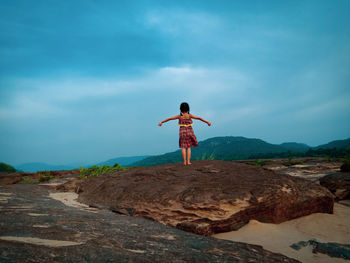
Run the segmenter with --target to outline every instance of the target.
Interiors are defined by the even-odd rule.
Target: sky
[[[15,165],[31,162],[45,162],[51,164],[77,164],[96,163],[117,157],[161,154],[178,149],[178,127],[176,121],[169,122],[158,128],[158,122],[178,114],[180,102],[189,102],[190,112],[211,122],[212,127],[195,120],[194,129],[198,141],[217,136],[241,136],[261,139],[270,143],[299,142],[314,146],[350,137],[350,16],[350,0],[241,1],[129,0],[106,1],[78,0],[73,1],[51,0],[1,0],[0,8],[0,161]]]

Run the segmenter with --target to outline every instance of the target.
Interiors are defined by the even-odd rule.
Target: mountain
[[[122,166],[128,166],[133,163],[140,161],[151,156],[133,156],[129,157],[120,157],[111,159],[97,164],[98,165],[107,165],[112,166],[116,163],[117,163]]]
[[[266,158],[287,158],[309,156],[345,157],[350,158],[350,139],[332,141],[326,144],[320,145],[312,148],[305,144],[293,142],[289,142],[280,144],[271,144],[260,139],[240,137],[228,136],[226,137],[218,137],[210,138],[199,143],[199,147],[192,148],[192,160],[212,159],[221,160],[259,159]],[[106,161],[98,163],[97,165],[102,165],[106,164],[112,166],[116,163],[123,166],[152,166],[167,163],[182,162],[181,149],[176,151],[156,156],[141,156],[121,157],[110,159]],[[54,165],[43,163],[27,163],[15,166],[16,170],[27,172],[62,170],[70,170],[79,168],[79,165]],[[93,165],[83,165],[90,168]]]
[[[297,152],[305,152],[311,148],[311,147],[306,144],[293,142],[285,142],[287,143],[283,143],[279,145],[284,148],[288,151]]]
[[[300,151],[301,152],[306,151],[310,148],[306,145],[295,143],[288,143],[280,145],[271,144],[259,139],[240,137],[226,136],[228,137],[215,137],[200,142],[198,147],[192,149],[192,160],[212,159],[221,160],[232,160],[247,159],[254,155],[265,153],[281,153],[293,149],[294,152]],[[151,166],[159,164],[168,163],[181,162],[182,160],[180,150],[168,153],[161,155],[149,157],[137,162],[133,163],[132,166]]]
[[[217,137],[211,138],[201,142],[200,146],[192,149],[192,153],[194,158],[198,158],[200,159],[211,156],[212,157],[227,159],[236,158],[242,159],[250,155],[265,152],[281,152],[286,150],[281,146],[268,143],[260,139],[255,139],[240,137],[226,136],[228,137]]]
[[[200,142],[198,147],[192,149],[192,156],[191,160],[214,159],[217,160],[237,160],[248,159],[271,158],[287,158],[311,156],[344,157],[349,156],[350,152],[350,139],[330,142],[330,143],[312,148],[305,144],[293,142],[289,142],[280,144],[271,144],[259,139],[240,137],[226,136],[228,137],[215,137]],[[152,166],[167,163],[182,162],[181,150],[176,151],[156,156],[152,156],[131,164],[131,166]],[[338,148],[342,150],[329,151],[319,150],[318,148],[326,148]]]
[[[47,171],[66,170],[70,170],[78,168],[78,167],[63,165],[55,165],[37,162],[33,162],[31,163],[27,163],[15,166],[16,170],[22,171],[24,172],[28,172]]]
[[[331,149],[335,148],[337,149],[350,148],[350,138],[348,139],[342,140],[338,140],[332,141],[326,144],[320,145],[316,147],[312,148],[315,149]]]
[[[48,171],[67,170],[78,169],[80,165],[57,165],[43,163],[37,162],[34,162],[30,163],[26,163],[15,166],[16,170],[27,172]],[[120,157],[108,160],[97,164],[98,165],[107,165],[112,166],[116,163],[123,166],[128,166],[132,163],[139,161],[150,156],[133,156],[131,157]],[[82,166],[90,168],[88,167],[94,166],[91,164],[89,165],[81,165]]]
[[[8,164],[1,162],[0,163],[0,174],[1,172],[6,173],[15,173],[16,171],[16,169],[12,166]]]

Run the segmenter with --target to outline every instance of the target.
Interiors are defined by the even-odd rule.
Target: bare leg
[[[187,164],[190,165],[191,164],[190,160],[191,156],[191,148],[189,148],[191,147],[187,148]]]
[[[184,165],[188,164],[186,162],[186,148],[182,148],[182,156],[184,161]]]

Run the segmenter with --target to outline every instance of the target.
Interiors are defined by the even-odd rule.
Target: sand
[[[49,195],[50,198],[57,200],[63,203],[67,206],[73,207],[87,211],[96,213],[98,210],[98,209],[90,207],[77,201],[78,195],[78,194],[71,192],[54,192],[56,193],[51,192]]]
[[[295,250],[289,246],[300,241],[307,241],[311,239],[315,239],[320,242],[334,242],[342,244],[350,244],[350,200],[339,202],[334,204],[334,214],[317,213],[306,216],[278,224],[262,223],[253,219],[246,225],[237,231],[234,231],[213,235],[213,237],[228,240],[244,242],[263,246],[263,248],[274,252],[283,254],[289,257],[294,258],[302,262],[322,262],[326,263],[331,262],[350,262],[349,260],[331,257],[327,255],[319,253],[312,253],[312,246],[307,246],[299,250]]]
[[[17,242],[26,243],[37,245],[53,247],[62,247],[67,246],[80,245],[84,243],[82,243],[70,241],[60,240],[53,240],[45,239],[30,237],[7,236],[0,236],[0,240],[11,241]]]

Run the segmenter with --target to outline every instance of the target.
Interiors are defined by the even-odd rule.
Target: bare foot
[[[184,165],[187,165],[186,161],[185,163],[184,161]]]
[[[193,164],[191,162],[187,162],[188,166],[189,165]]]

